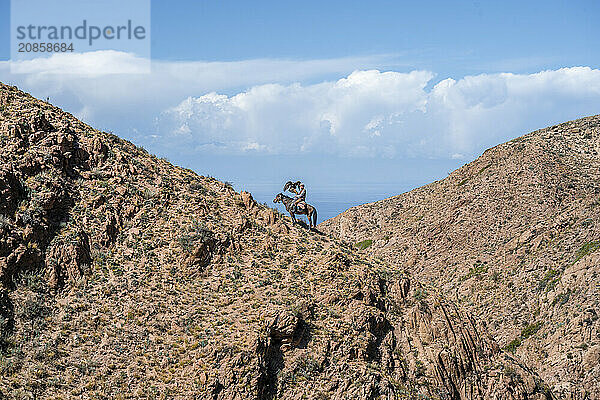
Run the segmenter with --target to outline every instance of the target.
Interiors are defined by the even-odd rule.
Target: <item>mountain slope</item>
[[[364,252],[402,266],[415,278],[428,283],[450,296],[479,320],[487,322],[489,332],[508,350],[513,352],[553,387],[556,394],[566,398],[598,398],[600,391],[600,338],[598,274],[600,267],[600,220],[600,116],[593,116],[536,131],[488,150],[479,158],[455,171],[444,179],[392,198],[353,208],[319,225],[320,229],[353,243],[371,239],[372,243]]]
[[[485,398],[542,399],[551,397],[546,385],[519,360],[502,351],[483,326],[460,307],[392,266],[363,254],[338,241],[291,224],[288,218],[218,181],[172,165],[111,134],[97,131],[57,108],[0,83],[0,398],[142,398],[257,399],[290,398],[372,399],[421,398],[481,399]]]

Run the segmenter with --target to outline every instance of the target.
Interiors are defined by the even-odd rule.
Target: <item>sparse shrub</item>
[[[416,377],[425,376],[426,376],[426,370],[425,366],[421,360],[416,360],[415,367],[416,365],[416,372],[415,370]]]
[[[155,197],[156,194],[151,190],[149,188],[145,188],[142,193],[142,197],[146,200],[149,200]]]
[[[8,218],[4,215],[0,214],[0,231],[2,231],[6,229],[9,229],[11,225],[11,222],[9,218]]]
[[[505,375],[510,378],[515,378],[517,375],[516,371],[511,367],[509,366],[504,366],[503,371],[504,375]]]
[[[528,325],[523,329],[521,333],[521,337],[523,340],[528,338],[535,334],[541,327],[543,322],[539,321]]]
[[[571,293],[571,289],[568,289],[567,291],[558,295],[554,298],[552,302],[552,306],[558,305],[561,306],[567,303],[570,297]]]
[[[207,193],[207,189],[201,184],[197,182],[194,182],[190,184],[190,190],[198,193],[203,195]]]
[[[485,170],[489,168],[492,164],[491,163],[482,168],[478,171],[478,175],[481,175]]]
[[[416,300],[420,301],[425,299],[428,295],[427,291],[424,289],[419,288],[415,290],[414,295],[413,295]]]
[[[236,265],[232,273],[232,278],[235,280],[240,280],[244,276],[239,265]]]
[[[600,246],[600,241],[591,241],[593,242],[588,242],[583,245],[577,252],[575,262],[573,263],[577,262],[584,257],[589,254],[597,250]]]
[[[548,291],[553,290],[556,285],[560,279],[560,272],[552,268],[551,267],[546,273],[539,283],[538,287],[540,290],[544,290]]]
[[[492,281],[497,283],[501,278],[501,273],[498,271],[496,271],[492,273],[491,278]]]
[[[236,196],[235,200],[235,204],[239,207],[241,208],[245,208],[245,205],[241,197],[242,196]]]
[[[295,369],[296,373],[304,378],[309,379],[313,376],[321,372],[321,366],[319,362],[310,356],[306,356],[300,358],[297,362]]]
[[[519,346],[521,346],[523,340],[525,340],[537,333],[542,326],[542,322],[540,321],[528,325],[522,329],[520,336],[511,341],[508,345],[504,347],[504,350],[509,352],[514,353]]]
[[[517,339],[512,340],[508,345],[504,347],[504,350],[510,352],[510,353],[514,353],[516,350],[522,343],[520,338],[515,338]]]
[[[473,277],[479,277],[483,274],[487,272],[488,270],[487,262],[485,262],[477,261],[474,265],[474,266],[470,268],[469,272],[464,276],[461,278],[461,282],[469,279]]]
[[[17,318],[25,322],[25,325],[28,329],[27,335],[31,337],[35,337],[39,336],[47,325],[46,317],[49,317],[51,313],[51,309],[46,304],[46,296],[36,293],[31,293],[25,300],[17,311]]]
[[[363,241],[355,243],[355,247],[361,250],[364,250],[371,246],[373,242],[371,239],[368,239]]]
[[[179,244],[186,253],[192,253],[194,249],[194,245],[199,242],[209,241],[213,236],[212,232],[201,224],[197,222],[192,226],[190,233],[180,235],[177,240]]]

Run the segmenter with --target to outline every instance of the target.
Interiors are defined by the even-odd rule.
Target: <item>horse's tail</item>
[[[314,211],[312,216],[313,220],[313,226],[315,226],[316,228],[317,222],[317,209],[313,207],[313,209]]]

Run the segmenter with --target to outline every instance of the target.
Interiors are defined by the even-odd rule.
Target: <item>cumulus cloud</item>
[[[271,83],[290,84],[294,82],[321,81],[330,76],[345,75],[357,69],[375,68],[379,65],[399,65],[396,57],[391,55],[307,60],[260,59],[222,62],[194,61],[174,61],[152,60],[150,73],[146,73],[148,60],[131,54],[117,51],[97,51],[80,54],[68,53],[19,62],[0,61],[0,81],[16,85],[40,98],[50,97],[51,102],[62,107],[91,124],[100,128],[113,130],[121,135],[137,141],[144,140],[143,136],[135,134],[134,129],[147,135],[153,133],[155,118],[166,109],[174,106],[189,96],[198,96],[214,91],[229,94],[244,90],[254,86]],[[11,73],[11,69],[24,73]]]
[[[490,146],[543,126],[600,112],[600,70],[583,67],[564,68],[529,74],[496,73],[454,78],[439,77],[432,71],[382,72],[381,65],[402,68],[392,56],[357,57],[323,60],[249,60],[233,62],[173,61],[152,61],[151,73],[128,74],[106,73],[116,68],[143,69],[147,61],[126,53],[107,51],[78,55],[63,55],[28,61],[19,66],[28,70],[28,74],[10,74],[10,62],[0,62],[0,80],[17,85],[40,98],[47,98],[94,126],[114,132],[175,160],[183,154],[213,153],[236,154],[320,154],[366,157],[437,157],[453,159],[470,158]],[[60,73],[66,64],[75,67],[76,74]]]
[[[423,90],[433,76],[430,72],[416,71],[409,73],[369,71],[355,71],[344,79],[305,86],[298,84],[287,85],[275,84],[261,85],[229,97],[212,93],[197,97],[189,97],[178,105],[162,113],[159,119],[159,134],[173,141],[185,141],[194,152],[208,147],[212,150],[219,149],[225,152],[239,152],[245,149],[270,153],[329,152],[341,151],[351,155],[375,155],[386,148],[393,156],[395,142],[407,142],[413,139],[396,135],[378,140],[382,132],[388,132],[391,126],[401,126],[403,117],[412,113],[424,113],[428,94]]]
[[[456,152],[469,154],[524,133],[556,123],[588,115],[600,113],[600,70],[583,67],[573,67],[522,75],[506,73],[488,75],[468,76],[460,80],[446,79],[438,83],[430,93],[428,109],[429,122],[443,133],[443,142],[448,144]]]
[[[489,75],[468,76],[459,80],[445,79],[427,89],[435,74],[425,71],[401,72],[356,71],[342,79],[310,85],[293,84],[289,85],[272,84],[260,85],[231,96],[212,93],[197,97],[190,97],[161,114],[158,125],[161,138],[186,145],[190,151],[210,150],[231,153],[254,151],[277,154],[296,153],[324,153],[351,156],[415,156],[461,158],[504,140],[551,123],[600,112],[600,71],[582,66],[524,75],[505,73]]]

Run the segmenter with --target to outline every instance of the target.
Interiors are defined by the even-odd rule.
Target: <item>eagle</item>
[[[298,194],[299,185],[302,183],[299,181],[291,182],[293,181],[287,181],[283,189],[285,191],[289,191],[293,193]]]

